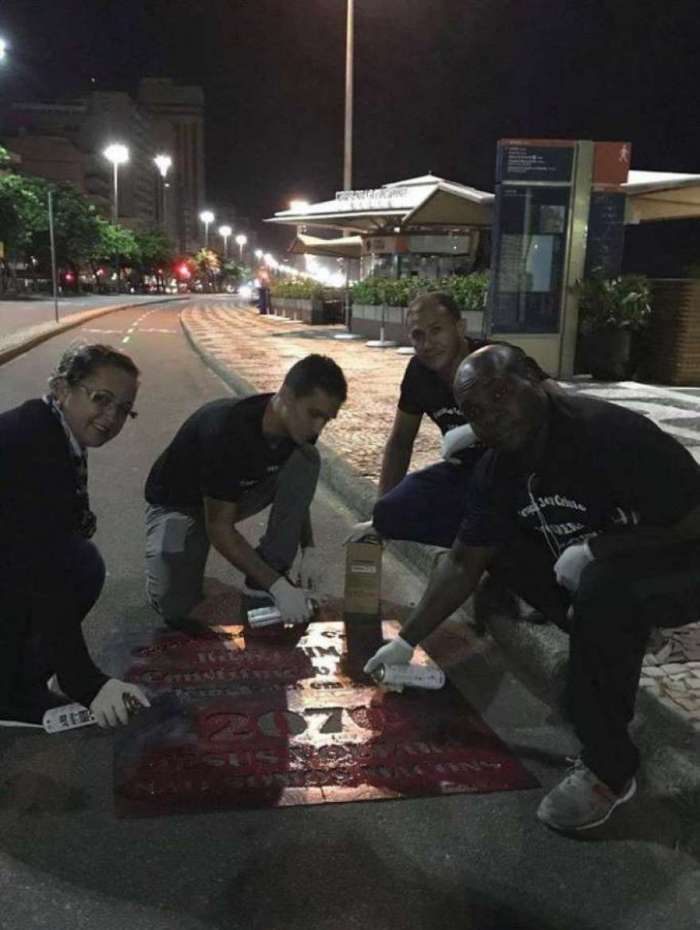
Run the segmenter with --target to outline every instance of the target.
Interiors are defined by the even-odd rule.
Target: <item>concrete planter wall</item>
[[[384,312],[384,335],[387,340],[395,341],[402,345],[408,345],[408,339],[405,330],[405,318],[406,308],[372,305],[352,304],[351,331],[368,339],[378,339],[382,320],[382,308]],[[467,311],[462,313],[466,332],[471,335],[481,335],[484,315],[482,311]]]
[[[328,324],[342,322],[342,301],[336,300],[322,301],[318,299],[287,298],[271,297],[271,312],[311,325]]]
[[[652,279],[652,315],[649,330],[647,367],[649,380],[678,385],[700,385],[700,279]]]

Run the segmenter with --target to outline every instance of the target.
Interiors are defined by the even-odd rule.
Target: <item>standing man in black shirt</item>
[[[204,570],[211,544],[246,577],[245,593],[276,604],[285,622],[303,622],[309,618],[306,590],[291,583],[287,576],[298,550],[302,546],[302,584],[306,584],[316,558],[309,512],[321,464],[315,443],[326,424],[336,416],[348,392],[342,371],[330,357],[310,355],[293,365],[277,393],[224,399],[206,404],[189,417],[151,469],[146,485],[146,570],[148,598],[170,627],[187,630],[196,626],[188,615],[203,599]],[[272,503],[266,531],[257,548],[253,548],[235,527],[238,522],[264,509]]]
[[[467,599],[486,570],[551,617],[558,609],[562,627],[571,608],[567,707],[582,747],[581,756],[568,776],[541,801],[537,817],[555,830],[578,831],[597,826],[635,793],[639,754],[628,734],[649,630],[656,625],[679,625],[696,620],[700,611],[700,468],[683,446],[641,415],[612,404],[587,398],[546,392],[510,346],[485,346],[463,361],[455,378],[455,396],[479,439],[489,447],[474,472],[458,537],[447,558],[436,567],[424,595],[398,637],[377,652],[364,669],[369,673],[379,665],[409,663],[414,647]]]

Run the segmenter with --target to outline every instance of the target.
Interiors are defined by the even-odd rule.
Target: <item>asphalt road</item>
[[[646,793],[622,809],[607,827],[582,841],[549,833],[533,819],[541,790],[437,798],[238,811],[117,821],[112,808],[112,737],[88,728],[53,738],[34,732],[0,731],[0,928],[11,930],[55,929],[236,928],[243,930],[347,930],[351,928],[497,930],[659,930],[697,930],[700,910],[700,850],[693,839],[700,799],[679,806],[663,794]],[[89,647],[110,672],[120,672],[122,635],[146,634],[159,621],[144,603],[142,572],[142,488],[149,466],[186,415],[202,403],[229,391],[189,347],[179,328],[180,305],[121,311],[55,338],[0,368],[0,408],[5,409],[40,393],[59,352],[77,337],[109,342],[130,352],[143,372],[138,418],[104,449],[90,454],[91,498],[99,520],[98,541],[110,570],[104,594],[89,620]],[[546,787],[561,778],[564,755],[576,748],[563,726],[503,666],[496,651],[487,648],[466,662],[457,675],[461,688]],[[352,517],[339,502],[322,490],[313,508],[318,541],[329,553],[327,592],[340,593],[343,552],[338,542]],[[408,603],[419,595],[420,582],[387,556],[384,595]],[[211,573],[232,580],[225,566],[214,560]],[[262,523],[256,518],[248,526],[253,533]]]
[[[56,311],[53,299],[33,299],[19,300],[0,300],[0,339],[24,329],[37,325],[55,322],[56,318]],[[58,299],[58,320],[62,321],[67,317],[82,310],[128,304],[149,304],[159,299],[153,296],[121,294],[119,295],[90,295],[76,298],[62,297]]]

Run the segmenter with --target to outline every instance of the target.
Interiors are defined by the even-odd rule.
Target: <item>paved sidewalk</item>
[[[367,348],[362,340],[342,341],[332,337],[345,329],[339,326],[312,326],[262,315],[250,307],[237,307],[232,301],[184,309],[181,319],[187,335],[206,361],[237,391],[274,391],[293,362],[313,351],[332,356],[344,370],[349,386],[349,396],[336,421],[324,431],[323,444],[331,465],[324,475],[363,520],[368,518],[374,500],[384,446],[390,430],[407,357],[392,350]],[[645,663],[641,685],[653,709],[669,710],[673,719],[700,732],[700,623],[659,637]],[[631,382],[600,384],[580,379],[562,383],[571,389],[617,402],[648,415],[663,428],[674,435],[700,460],[700,388],[668,388]],[[513,623],[510,618],[490,628],[500,645],[540,679],[547,678],[567,651],[566,638],[557,629]],[[440,458],[440,433],[425,417],[414,448],[411,469],[421,468]],[[400,553],[425,572],[427,566],[426,548],[402,543]]]

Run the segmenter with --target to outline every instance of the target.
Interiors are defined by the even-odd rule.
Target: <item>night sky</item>
[[[492,191],[496,139],[511,136],[617,139],[632,141],[632,168],[700,173],[700,115],[698,111],[700,20],[697,0],[356,0],[354,188],[368,188],[428,172]],[[98,88],[132,90],[141,76],[165,76],[202,85],[206,95],[207,180],[210,205],[229,200],[254,222],[284,207],[292,196],[326,200],[341,188],[346,0],[5,0],[0,7],[0,30],[13,44],[13,63],[0,76],[0,94],[13,98],[48,97],[89,89],[92,76]],[[659,263],[670,249],[700,261],[700,222],[666,224],[649,259]],[[290,235],[263,226],[270,245]]]

